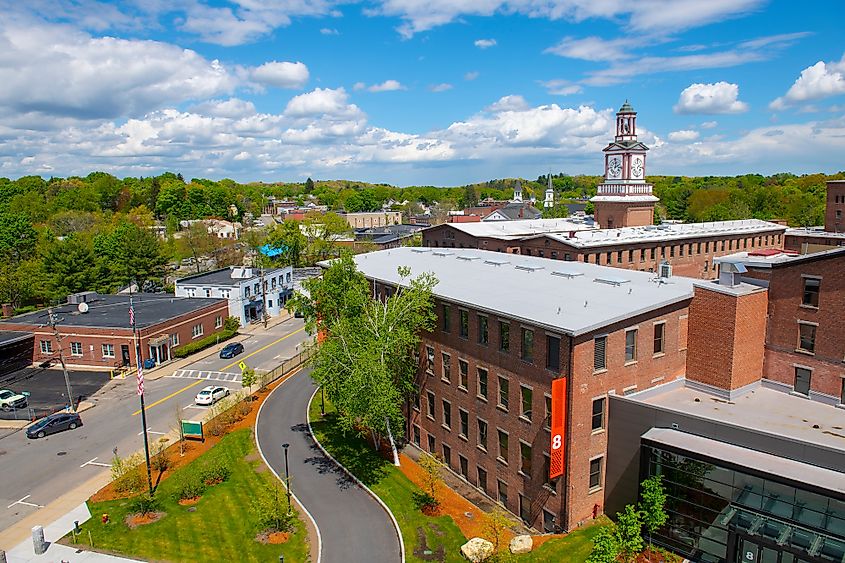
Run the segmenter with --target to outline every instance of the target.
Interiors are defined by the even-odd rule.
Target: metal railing
[[[290,371],[300,366],[304,365],[313,357],[316,352],[316,344],[313,340],[302,344],[299,352],[295,355],[285,360],[279,365],[271,370],[256,370],[257,383],[261,388],[278,379]]]

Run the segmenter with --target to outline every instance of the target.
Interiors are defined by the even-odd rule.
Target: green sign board
[[[190,438],[204,440],[202,421],[195,421],[181,420],[181,431],[183,438]]]

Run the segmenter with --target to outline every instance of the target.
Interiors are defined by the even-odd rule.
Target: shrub
[[[222,462],[218,461],[219,462],[212,463],[204,467],[200,470],[200,478],[203,483],[207,485],[215,485],[223,482],[227,480],[231,474],[231,469]]]
[[[135,513],[145,515],[158,510],[161,505],[159,499],[148,494],[143,494],[132,498],[128,505],[130,513]]]
[[[205,490],[205,484],[201,476],[197,471],[190,470],[182,473],[178,479],[174,496],[177,501],[182,500],[195,498],[201,496]]]
[[[439,503],[437,499],[428,493],[417,491],[412,494],[414,504],[417,509],[424,512],[427,511],[435,510],[439,507]]]
[[[262,488],[255,490],[252,502],[252,508],[257,517],[261,527],[279,532],[290,531],[296,517],[295,512],[289,509],[286,498],[286,492],[280,483],[274,482],[267,488]]]
[[[153,456],[151,459],[151,468],[161,473],[163,473],[172,467],[172,463],[170,459],[166,454],[167,443],[168,439],[166,438],[161,438],[156,444],[153,449]]]
[[[147,484],[144,472],[141,468],[136,468],[128,472],[118,479],[114,481],[114,489],[118,494],[133,493],[137,493],[143,490]]]
[[[224,323],[223,329],[219,332],[208,335],[208,336],[177,347],[172,350],[172,354],[178,358],[183,358],[223,341],[230,339],[238,333],[239,323],[238,319],[234,317],[228,317]]]
[[[137,452],[125,458],[121,458],[115,453],[111,466],[111,474],[115,491],[120,494],[127,493],[136,493],[142,491],[146,483],[143,464],[143,456]]]

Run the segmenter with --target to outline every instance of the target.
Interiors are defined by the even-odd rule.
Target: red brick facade
[[[76,326],[64,326],[60,324],[57,328],[62,338],[63,354],[66,365],[89,368],[112,369],[123,365],[126,356],[130,365],[135,365],[135,354],[132,330],[124,328],[99,328]],[[228,301],[221,300],[202,309],[176,317],[149,327],[139,329],[139,337],[143,358],[149,358],[149,342],[167,341],[167,347],[171,346],[173,334],[177,336],[177,346],[222,330],[223,324],[228,316]],[[38,327],[31,325],[6,322],[3,329],[27,331],[34,334],[33,362],[37,363],[58,358],[58,345],[52,330],[48,327]],[[202,326],[201,334],[194,338],[195,326]]]
[[[845,232],[845,180],[832,180],[827,182],[825,220],[825,231],[835,233],[840,233]]]
[[[449,330],[445,332],[443,302],[437,300],[438,328],[423,338],[419,375],[419,408],[411,407],[407,437],[425,450],[444,456],[444,445],[448,447],[450,469],[465,478],[492,498],[500,501],[500,484],[507,498],[505,506],[537,529],[546,529],[553,515],[555,525],[568,529],[602,511],[607,402],[593,430],[593,401],[612,393],[628,393],[669,381],[684,374],[687,302],[660,310],[575,338],[518,321],[451,304]],[[549,441],[547,402],[551,392],[551,379],[569,376],[567,459],[565,476],[547,484]],[[606,337],[606,368],[596,371],[595,336]],[[531,362],[521,359],[522,328],[533,332],[533,353]],[[556,368],[548,368],[548,337],[560,339]],[[626,362],[626,331],[636,329],[634,359]],[[599,486],[590,487],[590,461],[600,458]],[[499,321],[509,325],[509,350],[501,351]],[[507,434],[507,462],[499,454],[499,430]],[[487,425],[487,448],[479,446],[479,420]],[[487,375],[487,399],[479,395],[480,368]],[[480,315],[487,319],[487,344],[480,343]],[[522,472],[522,451],[531,452],[531,470]],[[660,326],[662,351],[654,354],[656,324]],[[466,311],[468,323],[466,337],[461,336],[461,310]],[[530,390],[531,400],[523,412],[523,389]],[[507,382],[506,404],[501,399],[501,382]],[[486,489],[479,479],[479,467],[486,473]],[[428,372],[428,349],[433,353],[433,368]],[[444,399],[450,412],[448,428],[444,414]],[[444,353],[449,367],[448,379],[444,374]],[[462,370],[466,369],[466,386],[461,386]],[[462,430],[464,415],[467,428],[464,436]]]
[[[686,378],[726,390],[735,390],[760,380],[762,376],[767,313],[767,292],[763,288],[740,294],[727,293],[719,288],[707,288],[699,286],[695,290],[695,296],[690,306]]]
[[[594,205],[595,212],[594,213],[595,221],[604,228],[615,228],[652,225],[654,222],[654,202],[641,203],[596,201]]]

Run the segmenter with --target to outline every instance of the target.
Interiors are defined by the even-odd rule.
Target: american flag
[[[133,306],[130,306],[129,311],[129,321],[131,326],[134,327],[135,323],[135,319],[134,308]]]
[[[144,395],[144,383],[143,370],[141,366],[138,366],[137,379],[137,392],[139,396]]]

